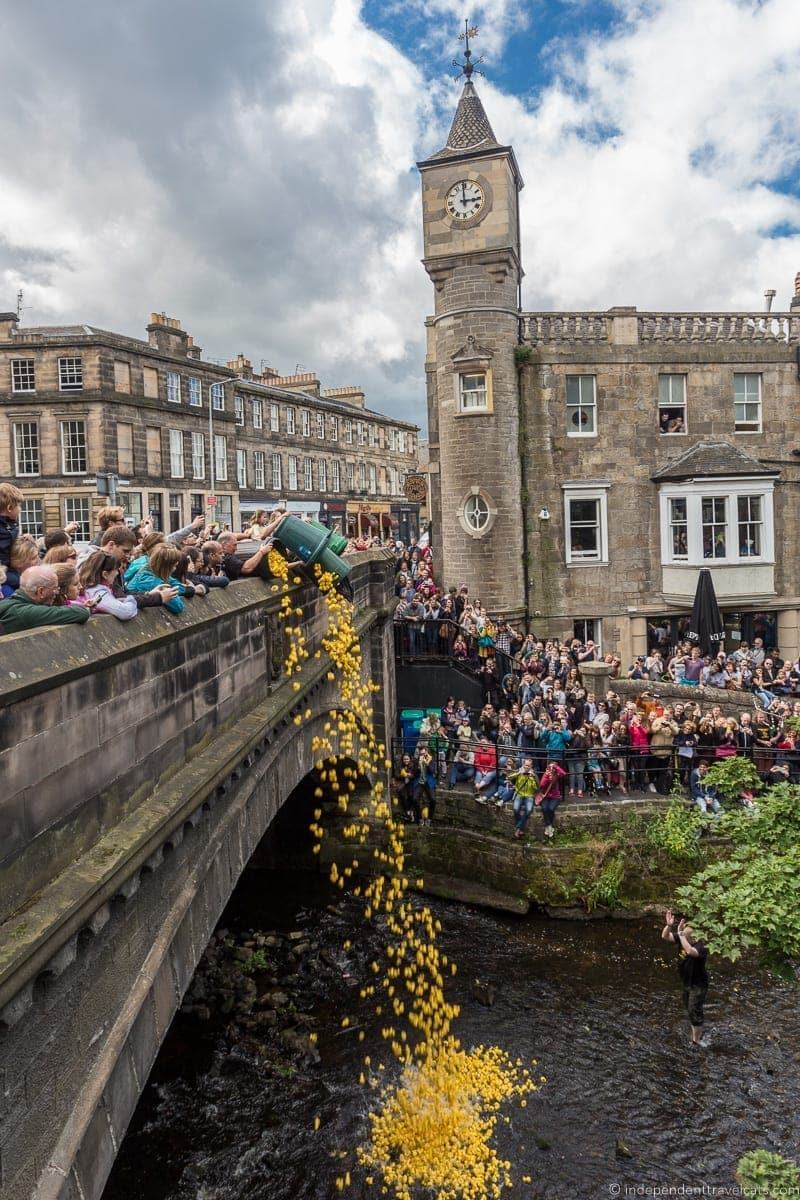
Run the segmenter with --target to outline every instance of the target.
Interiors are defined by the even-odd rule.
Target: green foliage
[[[764,963],[778,970],[800,955],[800,842],[781,852],[765,852],[757,845],[739,847],[728,858],[708,865],[678,891],[678,906],[689,913],[693,932],[705,941],[711,951],[736,961],[747,947],[760,949]]]
[[[769,789],[758,799],[756,809],[737,808],[725,813],[720,823],[720,832],[735,842],[737,846],[759,848],[763,851],[787,851],[800,842],[800,787],[785,782]]]
[[[698,840],[700,831],[704,823],[704,816],[695,806],[690,806],[682,799],[675,799],[669,806],[665,813],[650,823],[646,832],[647,845],[652,849],[663,852],[673,859],[682,860],[691,860],[699,858],[702,853]]]
[[[736,755],[715,762],[707,772],[706,783],[714,789],[723,800],[738,801],[743,791],[758,792],[764,788],[752,759]]]
[[[745,1196],[765,1198],[763,1200],[783,1200],[787,1197],[800,1195],[800,1168],[789,1160],[778,1154],[762,1149],[747,1152],[740,1160],[737,1166],[736,1176]]]
[[[525,365],[531,361],[533,357],[533,347],[525,345],[517,345],[514,350],[514,355],[515,363],[519,366]]]
[[[599,873],[594,880],[585,887],[583,898],[589,912],[599,905],[613,909],[619,907],[620,897],[620,891],[625,875],[626,862],[624,853],[618,852],[609,857],[604,861]]]
[[[240,967],[241,971],[247,974],[252,974],[273,969],[273,964],[267,957],[263,949],[260,949],[253,952],[250,957],[242,962]]]
[[[800,733],[800,716],[792,716],[785,719],[784,723],[784,727],[796,736]]]

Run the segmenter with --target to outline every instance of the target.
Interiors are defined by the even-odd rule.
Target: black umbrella
[[[699,575],[689,627],[684,636],[694,645],[698,645],[703,654],[716,655],[724,643],[724,623],[716,598],[711,572],[707,569],[702,569]]]

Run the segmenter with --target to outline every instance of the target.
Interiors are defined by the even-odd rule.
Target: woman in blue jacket
[[[204,594],[205,589],[196,588],[177,579],[172,575],[182,555],[176,546],[162,543],[156,546],[151,552],[145,565],[141,566],[129,579],[129,572],[126,572],[126,584],[130,592],[148,592],[157,587],[166,583],[178,589],[179,594],[166,602],[164,606],[172,613],[179,614],[184,610],[183,596],[192,596],[196,593]]]

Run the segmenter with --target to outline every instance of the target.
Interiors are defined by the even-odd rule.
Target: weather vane
[[[478,34],[478,27],[469,25],[469,21],[465,19],[465,31],[459,35],[459,41],[464,42],[464,61],[462,62],[457,59],[453,59],[452,66],[459,68],[456,78],[463,74],[468,81],[474,73],[484,75],[477,67],[484,62],[483,57],[478,58],[474,64],[472,60],[472,52],[470,48],[470,38],[475,38]]]

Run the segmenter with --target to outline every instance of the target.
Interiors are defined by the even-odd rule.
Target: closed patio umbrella
[[[684,636],[694,645],[698,645],[703,654],[716,655],[724,643],[724,623],[716,598],[711,571],[703,568],[699,575],[689,627]]]

